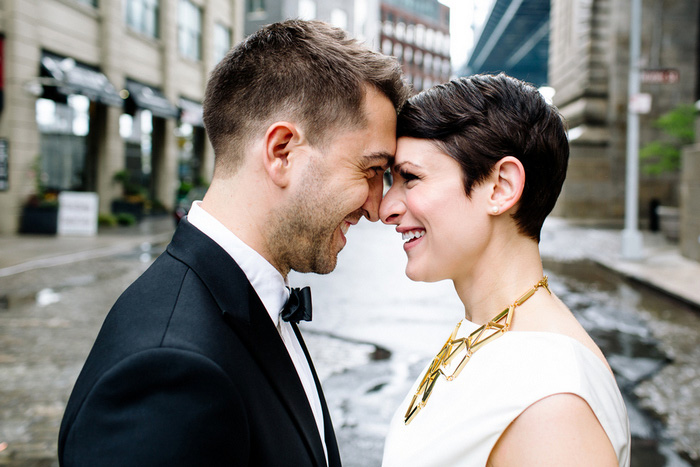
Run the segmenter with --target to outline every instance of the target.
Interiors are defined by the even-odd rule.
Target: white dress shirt
[[[325,442],[323,414],[315,382],[305,355],[290,323],[281,319],[280,314],[290,295],[286,279],[263,256],[246,244],[214,217],[203,209],[200,205],[201,201],[194,201],[187,216],[189,222],[222,247],[234,260],[244,273],[260,299],[277,329],[291,358],[304,389],[315,419],[327,461],[328,457]]]

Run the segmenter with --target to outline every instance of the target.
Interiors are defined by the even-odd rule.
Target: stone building
[[[624,216],[630,20],[630,0],[552,0],[549,60],[549,83],[556,91],[554,102],[568,121],[571,151],[568,176],[555,213],[562,216],[610,221],[619,226]],[[640,115],[640,146],[664,137],[653,123],[663,114],[681,104],[694,104],[698,99],[698,30],[700,7],[697,1],[677,0],[643,0],[642,27],[641,69],[648,72],[641,85],[641,92],[651,95],[650,113]],[[652,176],[640,173],[639,213],[644,222],[654,218],[649,207],[657,203],[678,206],[680,202],[679,182],[680,171]],[[696,220],[700,212],[696,207]]]
[[[100,212],[110,212],[112,200],[122,197],[121,189],[114,179],[119,173],[150,199],[168,209],[172,208],[180,181],[194,182],[198,179],[209,179],[213,169],[213,153],[205,137],[201,116],[201,104],[208,74],[233,43],[243,38],[243,2],[234,0],[4,0],[0,5],[0,34],[2,38],[2,84],[4,100],[0,117],[0,209],[3,213],[0,233],[16,233],[22,219],[22,209],[30,195],[68,190],[98,192]]]

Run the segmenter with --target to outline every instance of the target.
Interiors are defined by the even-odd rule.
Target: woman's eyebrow
[[[406,161],[399,163],[392,166],[392,171],[396,171],[397,172],[401,170],[401,169],[404,165],[408,165],[417,168],[421,169],[421,166],[410,161]]]

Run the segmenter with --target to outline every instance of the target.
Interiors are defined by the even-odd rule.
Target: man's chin
[[[323,275],[331,273],[335,269],[337,265],[337,254],[325,259],[321,262],[317,262],[314,266],[312,272]]]
[[[328,274],[336,268],[337,262],[337,253],[331,254],[325,257],[315,257],[312,262],[305,264],[296,266],[292,268],[295,271],[301,273],[313,273],[323,275]]]

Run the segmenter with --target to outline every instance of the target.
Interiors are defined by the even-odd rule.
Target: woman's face
[[[455,280],[469,274],[485,249],[490,233],[489,210],[487,184],[474,186],[470,198],[465,195],[461,168],[456,161],[441,151],[428,140],[404,137],[398,139],[396,157],[392,172],[394,182],[382,201],[379,213],[383,223],[394,225],[405,241],[404,246],[408,259],[406,274],[411,280],[432,282],[447,279]]]

